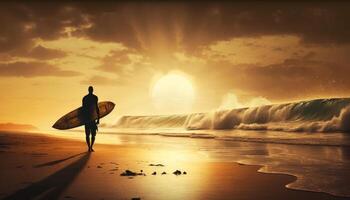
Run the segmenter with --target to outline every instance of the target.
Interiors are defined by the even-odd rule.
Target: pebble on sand
[[[172,173],[177,176],[177,175],[181,175],[181,171],[177,170]]]
[[[124,170],[126,171],[120,174],[122,176],[135,176],[138,174],[135,172],[133,172],[129,170]]]
[[[154,172],[153,171],[152,175],[156,175],[158,173]]]
[[[141,175],[145,176],[145,174],[143,173],[137,173],[130,170],[125,170],[124,172],[119,175],[122,176],[136,176]]]
[[[162,164],[151,164],[148,166],[157,166],[164,167],[164,165]]]
[[[166,175],[166,172],[162,172],[162,175]]]

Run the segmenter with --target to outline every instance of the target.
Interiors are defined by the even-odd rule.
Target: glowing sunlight
[[[161,113],[185,113],[191,111],[195,96],[194,88],[192,82],[187,78],[185,74],[178,72],[171,72],[159,78],[151,88],[151,91],[150,91],[154,106]]]

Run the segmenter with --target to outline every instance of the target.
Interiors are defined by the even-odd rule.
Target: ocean
[[[120,117],[115,124],[102,127],[97,139],[99,143],[118,144],[129,144],[140,145],[149,144],[174,148],[185,148],[198,151],[199,155],[204,155],[208,161],[233,162],[252,165],[261,165],[259,172],[289,174],[297,177],[295,181],[287,185],[287,188],[330,193],[334,195],[350,197],[350,98],[334,98],[332,99],[321,99],[282,104],[269,105],[257,107],[215,111],[211,112],[182,115],[125,116]],[[68,134],[79,139],[86,139],[80,134]],[[65,135],[61,132],[54,135]]]

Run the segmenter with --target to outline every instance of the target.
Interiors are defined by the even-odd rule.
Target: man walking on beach
[[[98,105],[98,98],[97,96],[93,94],[93,87],[89,85],[88,92],[90,93],[83,97],[82,103],[84,119],[85,126],[86,142],[88,146],[88,151],[90,152],[94,152],[93,148],[92,148],[94,143],[97,129],[97,125],[99,124],[99,120],[100,116]],[[95,112],[97,115],[97,119],[95,122],[94,117]],[[90,134],[91,136],[91,143],[90,140]]]

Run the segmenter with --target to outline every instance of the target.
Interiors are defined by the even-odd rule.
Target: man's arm
[[[96,103],[95,107],[96,105],[97,118],[97,122],[95,123],[99,124],[100,112],[99,113],[98,101],[98,97],[96,97]]]
[[[85,96],[82,100],[82,108],[83,112],[87,111],[85,110],[86,108],[85,101]]]

